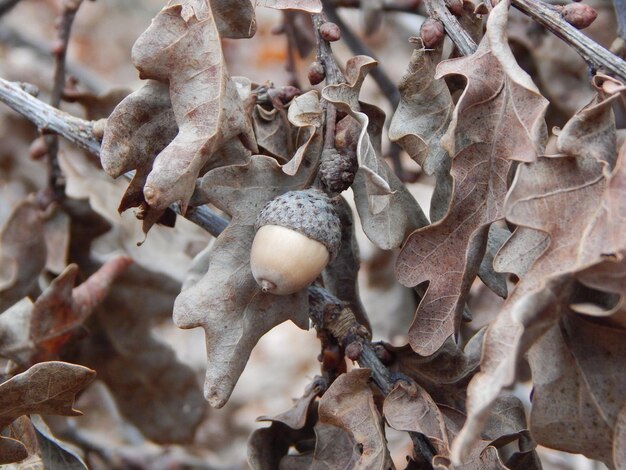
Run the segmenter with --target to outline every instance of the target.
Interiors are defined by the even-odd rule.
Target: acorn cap
[[[321,191],[316,189],[306,189],[308,190],[291,191],[283,194],[270,201],[262,210],[256,219],[255,230],[265,225],[277,225],[291,229],[323,244],[328,250],[330,257],[330,261],[334,260],[339,250],[341,241],[341,223],[329,197]]]

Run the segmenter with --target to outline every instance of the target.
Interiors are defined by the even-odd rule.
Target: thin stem
[[[52,89],[50,102],[53,107],[59,108],[66,79],[66,61],[67,51],[73,23],[78,10],[83,0],[65,0],[58,27],[58,33],[57,42],[54,48],[55,63]],[[62,171],[58,162],[58,157],[59,143],[58,136],[55,134],[45,136],[48,159],[48,185],[57,198],[62,198],[65,192]]]
[[[426,0],[425,5],[429,16],[434,19],[441,21],[443,23],[445,31],[462,55],[467,56],[472,54],[477,50],[477,45],[468,33],[461,25],[456,17],[450,12],[445,4],[444,0]]]
[[[586,36],[574,27],[565,21],[561,15],[550,7],[542,2],[534,0],[511,0],[512,5],[558,36],[571,46],[587,63],[594,71],[602,69],[619,79],[626,82],[626,62],[609,51]]]

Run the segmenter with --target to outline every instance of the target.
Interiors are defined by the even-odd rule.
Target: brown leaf
[[[275,326],[289,319],[304,329],[308,327],[308,294],[306,289],[288,296],[279,296],[263,293],[252,275],[249,262],[249,253],[255,232],[254,225],[257,214],[270,199],[290,190],[301,189],[310,185],[316,165],[312,163],[306,172],[300,172],[295,176],[286,175],[274,158],[258,155],[252,157],[248,164],[217,168],[211,171],[203,178],[193,202],[196,206],[209,201],[232,217],[230,224],[215,241],[211,252],[208,272],[195,284],[180,293],[174,307],[174,321],[181,328],[201,327],[205,329],[207,353],[207,368],[205,382],[205,395],[212,407],[220,407],[225,404],[246,364],[252,350],[261,336]]]
[[[302,10],[311,13],[320,13],[322,10],[322,5],[320,0],[256,0],[257,7],[258,6],[277,9],[298,10]]]
[[[28,294],[35,286],[40,273],[45,267],[47,252],[44,236],[44,225],[43,214],[32,197],[26,199],[16,206],[0,232],[0,311],[3,311]]]
[[[396,430],[418,432],[427,436],[439,455],[449,455],[449,446],[444,419],[438,407],[428,393],[421,387],[415,383],[399,382],[385,399],[383,407],[383,413],[388,424]]]
[[[236,39],[253,37],[257,29],[254,6],[252,0],[210,0],[210,4],[220,36],[223,37]]]
[[[126,97],[115,109],[108,119],[101,147],[101,160],[103,168],[111,177],[116,178],[132,170],[137,170],[135,175],[120,203],[119,209],[121,213],[129,208],[140,206],[145,200],[143,196],[143,187],[156,157],[176,136],[178,128],[169,95],[168,85],[149,79],[143,87]]]
[[[357,467],[358,464],[362,464],[361,457],[361,450],[351,433],[339,427],[318,422],[315,427],[315,434],[316,438],[315,449],[311,466],[311,470],[338,470],[352,468],[378,468],[376,467]]]
[[[288,114],[289,121],[297,130],[296,144],[297,148],[294,154],[288,163],[283,166],[283,171],[289,175],[295,175],[303,162],[315,160],[315,155],[320,155],[322,148],[322,137],[321,132],[323,124],[322,120],[323,114],[317,91],[313,90],[294,98],[289,105]]]
[[[3,465],[24,460],[28,457],[28,452],[24,445],[18,440],[11,438],[0,436],[0,465]]]
[[[468,389],[468,420],[454,447],[454,458],[459,458],[477,437],[489,407],[502,388],[511,385],[515,379],[517,359],[568,310],[573,287],[572,274],[602,260],[601,252],[607,249],[612,252],[619,247],[619,233],[624,233],[623,218],[607,219],[604,207],[614,206],[613,213],[623,213],[623,205],[613,191],[605,191],[606,181],[604,170],[615,148],[614,141],[603,130],[611,127],[612,117],[611,104],[617,95],[610,96],[600,90],[598,97],[582,110],[563,128],[558,140],[577,157],[561,156],[543,157],[533,163],[520,166],[506,203],[507,219],[517,225],[549,235],[549,243],[531,231],[521,232],[511,239],[507,257],[511,259],[516,250],[539,252],[538,247],[545,247],[533,264],[524,260],[523,266],[517,266],[521,279],[494,322],[489,328],[485,339],[481,372],[474,377]],[[621,160],[617,165],[614,188],[622,187]],[[575,213],[568,209],[573,201],[577,201]],[[532,242],[530,247],[523,246],[524,239]],[[598,140],[589,139],[588,135],[596,135]]]
[[[626,399],[621,391],[626,390],[626,372],[623,366],[626,355],[626,334],[624,330],[604,327],[577,315],[570,314],[564,317],[559,324],[552,327],[529,351],[529,360],[533,374],[534,391],[532,396],[531,427],[533,435],[539,444],[568,452],[581,453],[590,458],[600,460],[609,466],[619,465],[619,460],[613,461],[613,443],[611,438],[615,432],[621,410],[626,405]]]
[[[360,166],[352,186],[356,205],[364,232],[371,241],[382,249],[397,248],[411,231],[428,223],[427,219],[411,194],[380,156],[381,152],[381,139],[385,116],[383,112],[377,107],[358,102],[358,91],[371,59],[360,56],[352,61],[351,68],[360,67],[353,90],[344,84],[344,89],[330,91],[345,99],[355,101],[349,106],[358,106],[357,110],[337,123],[335,146],[349,158],[357,155]],[[392,194],[375,195],[377,190],[372,184],[372,180],[387,186]],[[379,174],[374,173],[372,169],[363,165],[375,166]],[[357,59],[366,64],[361,67]],[[353,69],[352,74],[358,73]]]
[[[175,297],[180,291],[180,284],[168,276],[148,270],[134,263],[116,280],[108,296],[87,325],[90,335],[81,341],[77,359],[95,369],[99,377],[110,390],[121,414],[138,428],[151,441],[159,443],[182,443],[191,441],[205,413],[206,405],[195,371],[188,365],[180,361],[172,348],[154,336],[152,325],[171,317]]]
[[[409,237],[398,258],[396,274],[402,284],[413,287],[428,280],[429,286],[421,302],[409,331],[410,345],[420,354],[429,355],[435,352],[448,337],[458,332],[462,312],[468,292],[484,254],[489,224],[503,217],[502,207],[507,189],[507,176],[513,160],[533,161],[540,151],[545,135],[545,125],[543,119],[547,103],[538,91],[528,75],[517,65],[506,43],[507,2],[501,2],[490,14],[487,26],[487,33],[476,53],[468,57],[445,61],[439,64],[437,75],[461,74],[467,78],[467,86],[458,102],[443,145],[453,157],[451,173],[454,179],[454,189],[448,213],[438,222],[415,232]]]
[[[95,371],[82,366],[61,362],[43,362],[33,366],[25,372],[17,375],[0,385],[0,429],[4,428],[18,417],[27,414],[34,414],[72,416],[82,415],[73,406],[76,394],[86,387],[95,378]]]
[[[47,259],[45,269],[55,274],[59,274],[65,269],[68,264],[68,253],[70,241],[70,218],[66,212],[60,207],[57,206],[50,208],[47,212],[44,227],[44,237],[46,245]]]
[[[621,470],[624,468],[624,462],[626,462],[626,403],[618,416],[618,417],[613,438],[613,461],[617,463],[617,468]]]
[[[448,128],[453,112],[453,101],[444,79],[435,79],[435,68],[441,57],[441,50],[415,49],[406,72],[399,83],[400,101],[392,117],[389,129],[389,139],[399,144],[424,170],[428,175],[437,174],[437,185],[431,202],[430,215],[431,221],[437,221],[445,215],[452,189],[452,181],[449,174],[451,160],[447,152],[441,145],[441,140]]]
[[[263,428],[255,430],[250,437],[248,444],[247,456],[248,462],[253,469],[263,469],[272,470],[279,467],[284,468],[287,463],[282,461],[286,455],[290,446],[302,447],[301,441],[311,440],[313,436],[313,426],[317,418],[317,408],[313,404],[315,399],[323,389],[323,383],[316,380],[305,389],[304,395],[295,402],[292,408],[272,418],[260,417],[257,421],[271,421],[272,425],[268,428]],[[303,462],[298,459],[299,464]]]
[[[372,391],[369,387],[370,369],[356,369],[338,377],[324,394],[319,402],[319,424],[332,425],[344,430],[352,437],[362,451],[355,468],[387,470],[394,467],[387,448],[382,419],[374,403]]]
[[[392,361],[389,365],[390,370],[406,375],[422,386],[438,405],[444,405],[465,412],[465,397],[467,384],[472,376],[478,370],[481,353],[481,347],[485,332],[484,328],[471,338],[464,350],[460,349],[452,339],[447,340],[441,348],[432,356],[424,357],[415,353],[410,346],[396,347],[384,344],[385,349],[392,355]]]
[[[132,58],[142,77],[169,83],[170,98],[179,131],[175,139],[155,158],[153,167],[147,178],[144,188],[144,196],[151,207],[162,211],[171,204],[180,201],[184,212],[195,187],[195,180],[211,158],[224,143],[239,136],[255,149],[253,132],[234,83],[228,75],[221,49],[219,34],[212,11],[206,0],[171,1],[154,19],[151,25],[139,38],[133,47]]]
[[[97,271],[78,287],[73,288],[79,271],[78,266],[74,264],[70,265],[60,276],[53,280],[51,284],[36,301],[33,307],[31,319],[29,336],[34,348],[30,363],[57,359],[61,348],[76,335],[77,330],[99,305],[103,302],[115,280],[129,267],[132,261],[129,257],[121,256],[108,261]]]

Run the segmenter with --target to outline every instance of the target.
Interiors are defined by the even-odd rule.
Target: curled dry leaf
[[[43,214],[32,197],[23,201],[16,206],[0,232],[0,311],[3,311],[31,292],[36,285],[40,273],[45,268],[47,252],[44,236],[44,221]]]
[[[436,188],[431,201],[430,216],[431,221],[437,221],[445,215],[452,188],[452,181],[450,175],[450,158],[447,152],[441,145],[441,140],[445,133],[452,117],[453,104],[449,89],[442,78],[435,78],[435,69],[441,58],[441,48],[435,50],[419,49],[414,50],[406,72],[399,83],[400,101],[392,117],[389,129],[389,139],[399,144],[424,170],[429,175],[435,174],[437,178]]]
[[[143,194],[143,187],[156,157],[176,136],[178,129],[170,99],[168,85],[150,79],[142,88],[127,96],[114,110],[108,119],[101,147],[101,160],[103,168],[111,177],[116,178],[135,169],[135,174],[119,205],[119,211],[122,212],[129,208],[141,206],[145,201]],[[147,220],[158,218],[163,211],[158,211],[155,217],[148,216]]]
[[[507,190],[507,176],[514,160],[533,161],[541,151],[545,135],[545,124],[543,120],[547,102],[539,93],[529,76],[517,64],[506,42],[507,2],[500,2],[489,16],[486,35],[473,55],[440,63],[437,70],[437,76],[460,74],[467,78],[467,86],[458,102],[449,128],[443,139],[443,145],[453,157],[451,174],[454,180],[452,197],[448,211],[443,219],[410,235],[398,257],[396,274],[402,284],[412,287],[429,280],[429,286],[419,306],[409,332],[410,345],[420,354],[432,355],[446,339],[458,331],[466,297],[484,254],[490,224],[503,217],[502,208]]]
[[[258,6],[276,9],[295,10],[302,10],[311,13],[320,13],[322,10],[322,5],[321,0],[256,0],[257,7]]]
[[[311,184],[317,165],[315,161],[308,161],[305,170],[294,176],[286,175],[274,158],[258,155],[252,157],[249,163],[213,169],[203,177],[192,203],[197,206],[209,201],[232,217],[229,225],[216,240],[211,251],[208,271],[195,285],[191,285],[178,296],[174,308],[174,321],[181,328],[203,327],[206,332],[207,366],[205,382],[205,396],[213,407],[220,407],[225,404],[246,364],[253,348],[261,336],[275,326],[289,319],[302,328],[308,328],[308,294],[306,289],[290,295],[278,296],[262,292],[252,275],[249,260],[250,250],[254,236],[254,223],[259,212],[271,199],[290,190],[303,189]]]
[[[303,161],[314,161],[314,155],[320,155],[322,148],[322,137],[321,132],[323,124],[322,120],[323,114],[317,91],[313,90],[294,98],[289,105],[288,114],[288,118],[290,123],[297,128],[296,141],[296,150],[290,161],[283,166],[283,171],[289,175],[295,175]]]
[[[144,196],[148,205],[158,210],[165,210],[171,203],[180,202],[184,212],[195,187],[195,180],[223,144],[233,138],[240,138],[252,149],[256,150],[252,128],[234,83],[229,77],[222,53],[218,29],[210,6],[206,0],[184,0],[170,2],[154,19],[151,25],[139,38],[133,47],[132,58],[142,77],[168,83],[172,107],[179,131],[173,141],[155,158],[152,170],[148,175],[144,189]]]
[[[611,105],[617,95],[608,95],[599,89],[599,95],[564,126],[557,143],[560,150],[568,150],[573,156],[560,155],[541,158],[533,163],[520,166],[507,199],[505,211],[508,220],[524,229],[516,233],[503,248],[506,258],[505,265],[515,258],[515,251],[529,251],[540,254],[534,262],[527,260],[517,267],[521,280],[507,300],[495,321],[489,328],[485,339],[481,371],[472,380],[468,389],[468,420],[454,447],[454,458],[460,460],[480,431],[491,404],[502,388],[511,385],[515,379],[516,360],[568,310],[573,286],[573,274],[601,262],[604,255],[621,257],[624,245],[624,217],[607,217],[608,211],[612,214],[624,214],[623,183],[626,176],[622,169],[621,156],[611,180],[611,189],[607,188],[606,169],[615,154],[615,134],[605,130],[612,128],[613,119]],[[575,200],[577,208],[575,213],[566,208]]]
[[[363,77],[358,79],[354,91],[344,84],[340,92],[356,103],[360,110],[358,114],[361,120],[353,118],[353,114],[347,116],[337,123],[335,144],[337,149],[349,159],[356,155],[360,165],[352,185],[356,205],[364,232],[371,241],[382,249],[398,248],[410,232],[425,225],[429,222],[411,194],[379,155],[381,154],[381,139],[385,115],[378,107],[358,102],[358,91]],[[391,194],[377,196],[371,194],[371,184],[372,178],[387,185]],[[380,171],[380,175],[373,174],[371,169],[363,167],[364,162],[370,161]],[[367,64],[372,60],[362,56],[351,60],[353,68],[358,67],[358,59]],[[366,158],[359,157],[360,152],[364,152]],[[367,122],[364,129],[361,121]],[[358,72],[352,70],[353,75]]]
[[[626,355],[626,332],[622,329],[612,328],[600,325],[575,314],[568,314],[533,345],[528,356],[533,374],[534,391],[532,397],[531,426],[534,438],[542,445],[573,453],[580,453],[603,462],[610,467],[619,468],[624,460],[614,460],[613,449],[623,446],[623,441],[615,440],[619,438],[618,422],[620,414],[626,403],[626,399],[621,391],[626,390],[626,373],[623,366]]]
[[[58,359],[63,347],[77,336],[83,323],[102,302],[109,292],[111,285],[132,262],[129,257],[118,257],[111,260],[79,286],[73,288],[79,272],[78,266],[74,264],[67,267],[63,273],[53,280],[49,287],[39,296],[34,304],[29,301],[22,301],[6,312],[6,316],[0,322],[3,327],[0,336],[2,340],[1,355],[10,358],[22,367],[26,368],[36,363]]]
[[[372,392],[369,386],[370,374],[369,369],[356,369],[338,377],[321,398],[318,411],[319,419],[318,425],[331,425],[346,431],[354,440],[361,450],[360,457],[353,468],[386,470],[394,468],[387,446],[382,419],[375,405]]]
[[[304,441],[313,439],[313,426],[317,417],[316,407],[312,406],[315,399],[322,391],[322,382],[316,380],[305,389],[304,395],[294,402],[294,406],[288,410],[272,418],[260,417],[257,421],[269,421],[273,424],[268,428],[262,428],[253,432],[248,442],[248,449],[247,454],[248,462],[253,469],[258,470],[284,468],[284,461],[290,446],[302,447]]]

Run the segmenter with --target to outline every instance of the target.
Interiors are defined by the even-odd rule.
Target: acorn
[[[252,273],[263,292],[279,295],[287,295],[297,292],[311,284],[337,255],[341,240],[341,223],[330,199],[325,193],[316,189],[291,191],[277,197],[268,203],[258,215],[255,225],[256,233],[251,247],[250,260]]]

